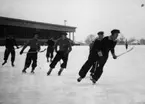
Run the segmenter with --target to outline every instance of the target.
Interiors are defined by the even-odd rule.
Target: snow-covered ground
[[[11,67],[10,56],[8,62],[4,67],[0,66],[0,104],[145,104],[145,60],[144,62],[145,54],[145,46],[137,46],[130,52],[122,56],[115,60],[110,56],[104,68],[104,72],[102,76],[96,85],[92,85],[91,81],[89,79],[89,73],[86,78],[79,83],[75,80],[78,78],[78,73],[80,69],[86,60],[88,56],[88,46],[74,46],[72,51],[69,56],[68,65],[67,69],[63,71],[62,76],[57,76],[57,71],[58,73],[60,63],[58,63],[56,67],[52,72],[50,76],[45,76],[49,68],[49,63],[46,62],[45,53],[39,53],[38,60],[38,66],[35,71],[35,74],[30,74],[31,68],[27,70],[28,74],[22,74],[21,72],[23,68],[26,54],[19,55],[20,49],[17,50],[16,55],[15,67]],[[125,46],[116,46],[116,54],[119,54],[125,51]],[[0,65],[3,61],[3,53],[5,48],[0,46]]]

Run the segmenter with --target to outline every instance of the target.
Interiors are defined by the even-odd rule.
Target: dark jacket
[[[6,38],[5,43],[5,47],[8,49],[14,49],[14,46],[17,46],[18,47],[16,43],[16,40],[13,38]]]
[[[105,36],[101,42],[101,49],[103,56],[108,56],[109,52],[110,50],[113,55],[114,53],[114,49],[117,43],[117,41],[110,40],[108,35],[107,37],[106,35],[106,38]]]

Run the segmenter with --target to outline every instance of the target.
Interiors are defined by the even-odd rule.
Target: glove
[[[115,55],[113,55],[113,59],[117,59],[117,56]]]
[[[24,52],[21,50],[20,53],[20,55]]]
[[[99,57],[102,57],[103,55],[101,51],[99,51],[98,54]]]

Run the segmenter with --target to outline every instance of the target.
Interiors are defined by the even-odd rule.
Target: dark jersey
[[[96,52],[100,51],[101,47],[101,39],[100,41],[97,37],[93,42],[90,47],[90,52],[93,53],[98,53]]]
[[[14,46],[17,46],[16,41],[14,38],[6,38],[5,43],[5,47],[9,49],[14,49]]]
[[[56,42],[56,46],[59,46],[59,51],[63,51],[68,52],[66,51],[71,51],[71,44],[68,38],[64,39],[60,39]],[[55,46],[55,48],[56,48],[56,47]]]
[[[112,51],[110,52],[114,54],[114,47],[116,46],[117,42],[117,41],[110,40],[108,35],[107,37],[106,35],[106,38],[105,36],[101,42],[101,50],[103,54],[103,56],[108,56],[109,52],[110,51]]]
[[[48,46],[49,47],[53,47],[55,43],[53,40],[47,40],[47,42],[46,42]]]
[[[28,41],[24,46],[22,50],[23,50],[28,46],[30,46],[30,49],[35,51],[39,51],[40,49],[40,45],[38,40],[36,39],[32,39]]]

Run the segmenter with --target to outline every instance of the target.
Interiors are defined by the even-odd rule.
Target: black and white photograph
[[[145,104],[145,28],[145,0],[0,0],[0,104]]]

